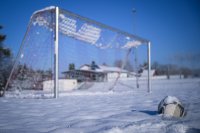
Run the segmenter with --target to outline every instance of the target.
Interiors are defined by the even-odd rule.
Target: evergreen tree
[[[6,38],[6,35],[1,35],[0,33],[0,60],[1,60],[6,57],[10,57],[11,55],[10,49],[8,49],[3,46],[3,42]],[[0,30],[1,29],[4,27],[0,26]]]
[[[95,62],[96,61],[92,61],[91,66],[91,70],[96,70],[97,66]]]
[[[7,35],[4,35],[0,34],[0,97],[4,95],[4,88],[6,84],[7,80],[8,79],[11,68],[11,53],[10,49],[6,48],[5,47],[3,44],[4,40],[5,42],[6,36]],[[4,27],[0,26],[0,30],[1,29]]]
[[[75,66],[74,63],[70,63],[72,64],[69,64],[69,70],[75,70]]]

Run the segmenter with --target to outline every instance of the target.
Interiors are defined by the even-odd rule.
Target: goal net
[[[14,92],[35,95],[48,95],[56,97],[63,92],[82,90],[99,91],[106,91],[122,89],[129,87],[130,90],[138,87],[136,82],[139,78],[141,83],[144,81],[143,85],[147,88],[147,82],[148,76],[147,71],[149,60],[148,61],[147,49],[141,44],[148,44],[148,41],[139,37],[119,30],[67,11],[53,7],[49,7],[42,10],[37,11],[32,15],[15,63],[7,83],[6,88],[7,92]]]

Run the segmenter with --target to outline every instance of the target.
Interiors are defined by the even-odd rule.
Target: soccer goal
[[[75,90],[99,89],[110,90],[115,90],[119,82],[123,81],[123,85],[126,82],[134,88],[140,79],[146,79],[145,86],[149,92],[151,91],[150,50],[150,41],[142,38],[92,20],[62,9],[53,6],[34,12],[32,15],[25,35],[9,78],[6,87],[5,87],[7,91],[24,92],[35,94],[49,94],[53,97],[57,98],[60,92],[67,92]],[[139,62],[137,56],[140,56],[138,49],[144,45],[146,50],[142,54],[146,58],[144,65]]]

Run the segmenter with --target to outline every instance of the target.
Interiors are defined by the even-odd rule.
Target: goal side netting
[[[89,19],[61,9],[60,8],[56,14],[56,7],[49,7],[34,13],[31,18],[29,24],[14,65],[7,83],[6,90],[11,93],[16,93],[19,95],[22,93],[26,95],[39,96],[45,96],[43,95],[51,96],[55,95],[55,89],[58,89],[58,94],[74,91],[103,91],[133,89],[138,88],[137,84],[139,83],[141,87],[147,87],[148,71],[148,63],[146,46],[141,44],[146,44],[149,42],[144,39],[105,25]],[[57,38],[57,47],[55,44]]]

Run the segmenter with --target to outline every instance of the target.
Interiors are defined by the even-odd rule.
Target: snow
[[[140,82],[141,84],[139,90],[135,86],[135,82],[131,81],[119,81],[118,86],[115,87],[114,91],[108,91],[107,86],[111,86],[111,83],[94,83],[92,87],[84,90],[75,90],[71,92],[60,94],[59,99],[52,99],[47,97],[41,98],[42,97],[30,98],[14,98],[8,97],[0,98],[0,131],[9,133],[20,132],[40,133],[44,132],[57,133],[148,133],[196,133],[200,132],[200,79],[176,79],[171,80],[152,80],[152,93],[147,93],[146,83]],[[187,115],[182,118],[170,118],[157,114],[158,105],[161,100],[168,95],[177,97],[187,110]]]
[[[24,54],[20,54],[22,55],[19,57],[23,58],[24,56]]]
[[[38,13],[50,10],[57,8],[54,6],[50,6],[48,7],[47,7],[43,9],[35,11],[32,16],[33,16]]]
[[[74,17],[74,15],[69,15],[72,13],[65,13],[61,11],[59,14],[59,32],[66,36],[75,38],[76,39],[87,43],[96,47],[100,49],[128,49],[139,46],[143,43],[140,40],[134,39],[134,37],[127,36],[123,34],[119,33],[115,34],[115,32],[114,32],[108,28],[104,28],[104,26],[97,26],[99,25],[81,18],[83,17]],[[55,10],[56,6],[51,6],[40,10],[35,11],[31,17],[31,23],[35,26],[44,27],[52,32],[55,26],[55,21],[52,21],[52,12],[49,11]],[[117,38],[121,38],[120,41],[121,43],[117,44],[116,41],[118,41]],[[106,34],[110,34],[109,36]],[[125,40],[125,42],[123,41],[121,40]],[[123,44],[122,46],[120,45]]]
[[[68,36],[71,36],[79,40],[81,40],[87,42],[92,45],[95,44],[100,37],[101,35],[101,29],[96,27],[97,26],[90,25],[92,24],[84,23],[80,28],[76,28],[78,27],[77,25],[77,21],[75,19],[67,17],[63,14],[61,14],[59,15],[60,19],[59,28],[60,32]]]
[[[180,103],[179,99],[173,96],[167,96],[165,100],[164,101],[165,104],[170,104],[175,102],[176,103]]]
[[[127,70],[119,68],[120,67],[112,67],[103,65],[99,65],[100,69],[102,69],[102,71],[107,72],[129,72]]]
[[[137,47],[142,44],[140,41],[128,41],[122,48],[128,49],[133,47]]]
[[[38,18],[37,16],[33,22],[34,27],[35,25],[42,26],[43,26],[49,29],[49,26],[50,24],[46,18],[42,16],[38,16]]]
[[[100,72],[122,72],[127,73],[128,71],[124,69],[122,69],[118,67],[114,67],[103,65],[98,65],[98,68],[95,69],[95,71]],[[87,64],[85,64],[81,66],[80,69],[81,70],[92,71],[91,68],[91,66]]]

